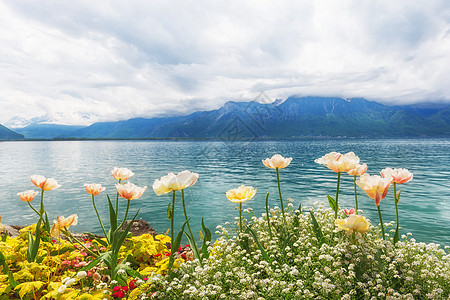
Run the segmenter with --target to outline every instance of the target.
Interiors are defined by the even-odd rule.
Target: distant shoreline
[[[305,136],[303,137],[285,137],[249,138],[239,137],[226,139],[217,137],[213,138],[185,138],[181,137],[163,138],[64,138],[42,139],[0,139],[0,142],[18,142],[41,141],[220,141],[225,142],[244,141],[248,142],[253,141],[274,141],[287,140],[291,141],[300,140],[343,140],[347,139],[356,140],[371,140],[394,139],[398,140],[401,139],[420,139],[424,140],[429,139],[449,139],[450,136],[421,136],[385,137],[371,137],[365,136],[359,137],[339,136],[335,137],[327,136],[319,137],[321,136]]]

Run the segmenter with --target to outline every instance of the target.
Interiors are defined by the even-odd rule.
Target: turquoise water
[[[258,191],[255,197],[243,205],[253,208],[257,215],[263,212],[266,191],[270,191],[270,206],[279,205],[275,171],[264,167],[260,161],[277,153],[293,159],[291,165],[280,171],[284,199],[293,198],[295,208],[301,202],[303,206],[310,206],[317,201],[327,202],[326,194],[335,195],[337,175],[323,166],[314,163],[314,159],[332,151],[344,152],[353,151],[369,166],[368,173],[374,175],[385,167],[406,168],[414,173],[414,180],[398,187],[403,191],[399,207],[402,233],[411,232],[416,240],[450,245],[450,139],[366,140],[341,139],[336,140],[266,141],[236,142],[212,141],[104,141],[0,142],[0,199],[3,224],[27,225],[36,222],[36,216],[30,208],[15,195],[19,192],[30,189],[36,189],[29,179],[31,175],[38,174],[55,178],[62,187],[45,193],[45,204],[50,220],[55,219],[57,215],[67,216],[76,213],[79,217],[79,224],[71,229],[76,232],[87,231],[101,233],[89,195],[84,190],[83,183],[100,183],[107,187],[106,193],[115,196],[114,180],[110,172],[114,166],[130,168],[135,174],[130,181],[140,186],[149,186],[143,196],[131,202],[131,214],[141,209],[139,217],[147,221],[159,232],[165,232],[171,225],[166,216],[167,205],[171,200],[171,195],[156,196],[151,188],[153,181],[170,172],[178,172],[186,169],[200,174],[198,182],[186,190],[187,208],[196,232],[200,230],[201,216],[213,233],[217,225],[232,221],[238,213],[225,196],[226,191],[242,184],[254,186]],[[340,207],[354,207],[353,176],[342,175],[340,202]],[[364,213],[374,224],[378,223],[378,214],[374,202],[358,189],[360,206]],[[387,222],[395,219],[393,192],[389,191],[382,203],[383,220]],[[108,220],[106,194],[96,196],[96,203],[101,215]],[[180,227],[182,222],[181,195],[177,193],[176,226]],[[121,209],[125,209],[126,200],[121,200]],[[37,197],[32,203],[38,208],[39,202]]]

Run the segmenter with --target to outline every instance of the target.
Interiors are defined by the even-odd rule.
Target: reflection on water
[[[187,208],[196,232],[200,230],[201,216],[210,229],[233,219],[237,214],[234,205],[226,199],[225,192],[242,184],[251,185],[257,188],[258,192],[254,199],[244,204],[252,207],[258,216],[264,211],[265,194],[269,190],[271,206],[279,205],[275,171],[264,167],[261,160],[278,153],[293,158],[291,165],[280,171],[284,198],[292,197],[296,208],[301,201],[303,206],[310,206],[317,201],[326,202],[326,194],[334,195],[337,175],[323,166],[314,163],[314,159],[332,151],[346,152],[353,151],[369,166],[368,172],[373,175],[385,167],[406,168],[414,173],[414,179],[408,184],[398,186],[403,191],[400,203],[400,224],[404,228],[403,233],[412,232],[417,241],[434,242],[450,245],[450,187],[448,183],[450,172],[449,139],[430,140],[323,140],[238,142],[180,141],[66,141],[44,142],[0,142],[0,180],[2,186],[0,190],[1,214],[5,224],[27,225],[36,221],[34,213],[15,195],[19,192],[34,188],[29,178],[33,173],[55,178],[62,187],[45,193],[45,203],[50,219],[55,219],[57,215],[67,216],[74,213],[79,215],[79,223],[73,230],[100,233],[90,197],[84,190],[83,183],[102,183],[111,197],[115,195],[114,180],[110,172],[114,166],[131,168],[136,175],[129,180],[140,186],[149,186],[142,198],[131,201],[131,211],[141,208],[139,217],[146,220],[159,232],[164,232],[171,226],[166,216],[167,205],[171,200],[171,195],[156,197],[151,188],[153,181],[170,172],[178,172],[186,169],[200,174],[199,182],[186,190]],[[354,207],[353,176],[342,175],[340,207]],[[374,202],[359,190],[360,206],[373,223],[377,223],[378,215]],[[383,221],[394,220],[395,215],[392,190],[382,202]],[[95,199],[101,215],[107,219],[106,195],[102,194]],[[176,206],[176,224],[181,227],[182,217],[181,204]],[[120,203],[125,210],[125,199]],[[36,198],[34,205],[39,206]]]

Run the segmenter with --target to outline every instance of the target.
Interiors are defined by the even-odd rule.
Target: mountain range
[[[415,106],[388,106],[361,98],[346,99],[331,97],[300,97],[292,96],[282,102],[278,101],[271,103],[245,102],[227,102],[220,109],[196,112],[186,116],[147,119],[139,118],[114,122],[99,122],[86,127],[78,127],[44,124],[32,125],[16,130],[27,138],[185,138],[210,138],[229,139],[323,137],[450,137],[450,105],[442,108],[422,108]]]

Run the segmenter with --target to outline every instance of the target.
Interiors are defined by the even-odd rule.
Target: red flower
[[[114,293],[111,294],[112,297],[116,297],[121,298],[125,297],[125,293],[128,292],[128,287],[126,286],[117,286],[113,288]]]
[[[132,290],[136,288],[137,287],[135,283],[136,283],[136,280],[134,279],[130,281],[128,285],[129,289]]]
[[[158,257],[161,256],[161,253],[157,253],[159,254],[154,255],[154,257]]]

